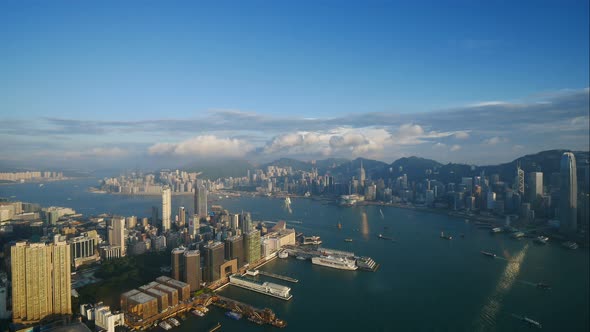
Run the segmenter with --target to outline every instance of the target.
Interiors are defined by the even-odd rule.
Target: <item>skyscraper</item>
[[[12,290],[13,312],[13,322],[33,323],[53,314],[62,314],[67,315],[71,314],[71,290],[70,247],[65,241],[56,240],[55,243],[47,245],[43,243],[28,244],[27,242],[17,242],[11,249]]]
[[[178,226],[182,228],[183,227],[185,226],[186,222],[186,211],[184,207],[180,207],[178,211]]]
[[[259,260],[261,256],[260,234],[259,230],[254,229],[250,231],[245,233],[244,234],[244,243],[245,263],[253,263]]]
[[[204,251],[205,257],[204,262],[205,266],[204,276],[206,281],[211,282],[218,280],[221,276],[220,270],[221,266],[224,262],[224,254],[225,256],[224,244],[220,242],[212,242],[204,246]]]
[[[520,197],[524,199],[524,194],[525,188],[524,179],[525,173],[523,172],[525,171],[520,168],[520,163],[518,163],[517,166],[514,189],[516,191],[520,194]]]
[[[162,232],[166,232],[170,230],[171,224],[171,191],[169,187],[165,186],[162,191]]]
[[[244,263],[243,237],[241,236],[234,236],[226,238],[225,243],[225,259],[228,260],[237,259],[237,267],[240,268]]]
[[[248,212],[242,212],[239,216],[239,222],[241,225],[243,234],[247,233],[251,231],[253,227],[250,213]]]
[[[190,285],[190,291],[197,291],[200,287],[201,280],[200,257],[200,252],[197,250],[189,250],[183,246],[172,250],[172,278],[181,281],[185,282]]]
[[[193,215],[189,220],[188,231],[190,236],[194,236],[193,237],[197,235],[200,225],[200,219],[198,215]]]
[[[207,194],[208,196],[207,190],[203,184],[198,181],[195,187],[194,202],[194,208],[195,214],[202,218],[207,216]]]
[[[366,178],[365,169],[364,169],[362,160],[362,158],[360,162],[359,177],[360,185],[363,186],[364,186],[365,180]]]
[[[536,200],[538,195],[543,195],[543,173],[541,172],[532,172],[528,174],[528,199],[530,203],[532,203]]]
[[[560,222],[560,232],[568,234],[574,234],[577,230],[577,187],[576,162],[574,154],[570,152],[566,152],[562,156],[560,164],[560,184],[560,206],[559,210]]]
[[[124,231],[125,229],[125,218],[121,217],[114,216],[111,220],[110,225],[108,228],[108,239],[109,245],[114,246],[119,246],[121,249],[121,256],[125,256],[126,252],[126,247]]]

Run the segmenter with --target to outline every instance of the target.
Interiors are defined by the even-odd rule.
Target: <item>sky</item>
[[[552,149],[589,150],[589,1],[355,1],[0,1],[0,166],[49,167],[181,166],[195,160],[244,159],[259,163],[284,156],[307,160],[331,157],[380,159],[387,162],[413,155],[448,162],[491,164],[509,161],[521,155]]]

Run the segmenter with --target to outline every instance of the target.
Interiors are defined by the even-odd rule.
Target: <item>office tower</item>
[[[244,234],[249,232],[253,227],[250,213],[248,212],[242,212],[242,214],[240,214],[240,222],[242,229],[242,233]]]
[[[19,242],[11,247],[12,294],[13,312],[13,322],[31,323],[36,322],[52,314],[62,314],[67,315],[71,314],[71,289],[70,248],[68,244],[62,241],[47,245],[42,243],[29,244],[25,242]]]
[[[77,237],[72,238],[68,240],[71,249],[71,253],[72,267],[76,268],[84,264],[91,263],[96,261],[100,259],[97,248],[98,242],[98,236],[96,230],[92,230],[87,232],[86,232]]]
[[[528,174],[528,199],[530,203],[532,203],[536,200],[538,195],[543,195],[543,173],[541,172],[532,172]]]
[[[204,246],[204,252],[205,256],[204,263],[205,270],[204,276],[205,281],[211,282],[219,280],[221,276],[220,269],[224,262],[224,254],[225,256],[224,244],[220,242],[212,242]]]
[[[193,217],[189,219],[189,225],[188,229],[189,235],[194,237],[195,236],[199,233],[198,232],[200,225],[200,219],[198,215],[194,215]]]
[[[560,218],[560,231],[563,233],[572,234],[577,231],[577,187],[576,162],[574,154],[570,152],[567,152],[562,155],[560,166],[561,179],[560,196],[560,207],[559,212]]]
[[[172,278],[176,280],[182,281],[190,285],[190,291],[197,291],[200,287],[201,279],[200,258],[200,254],[198,250],[189,250],[184,247],[174,248],[172,252]]]
[[[186,222],[186,211],[184,207],[180,207],[178,211],[178,226],[181,228],[185,226]]]
[[[237,214],[230,214],[229,217],[229,221],[230,227],[233,231],[237,231],[239,228],[239,215]]]
[[[525,199],[524,198],[525,187],[524,180],[525,173],[524,172],[520,167],[520,163],[517,163],[517,168],[515,180],[514,190],[518,192],[521,198]]]
[[[126,251],[125,242],[124,230],[125,226],[125,218],[121,217],[113,217],[111,220],[111,224],[108,229],[108,241],[110,246],[118,246],[121,248],[120,253],[121,251],[121,256],[125,256]]]
[[[228,260],[237,259],[237,267],[239,268],[244,265],[244,252],[243,248],[244,248],[243,238],[240,234],[240,236],[236,236],[228,237],[225,241],[225,259]]]
[[[137,224],[137,217],[135,216],[131,216],[126,218],[126,228],[130,230],[135,228]]]
[[[364,169],[362,160],[361,158],[360,164],[359,175],[360,185],[363,186],[364,186],[365,180],[366,178],[365,169]]]
[[[152,226],[156,226],[158,225],[159,215],[158,209],[156,206],[152,206],[151,221]]]
[[[248,232],[244,233],[243,238],[244,236],[244,243],[245,263],[253,263],[259,260],[261,256],[260,235],[260,231],[255,229]]]
[[[206,187],[198,181],[195,187],[194,200],[194,214],[198,215],[199,217],[203,218],[207,216],[207,197],[208,193]]]
[[[170,230],[171,224],[171,189],[167,186],[165,186],[162,191],[162,232],[166,232]]]
[[[200,252],[197,250],[186,250],[183,255],[184,261],[184,273],[182,281],[183,281],[190,285],[191,292],[196,291],[200,289],[201,279],[200,256]]]

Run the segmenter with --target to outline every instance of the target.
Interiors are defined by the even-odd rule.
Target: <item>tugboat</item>
[[[443,239],[448,240],[452,240],[452,236],[448,236],[443,234],[445,233],[441,231],[440,238]]]

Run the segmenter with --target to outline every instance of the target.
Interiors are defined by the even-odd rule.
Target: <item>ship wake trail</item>
[[[509,262],[500,278],[496,287],[490,297],[488,297],[488,302],[483,307],[478,318],[475,320],[475,331],[482,331],[495,330],[496,318],[501,309],[503,297],[511,288],[516,281],[520,271],[521,265],[526,255],[528,248],[528,244],[512,258],[513,259],[507,260]]]
[[[536,287],[537,287],[537,284],[529,281],[521,280],[516,280],[520,283],[531,286]]]

